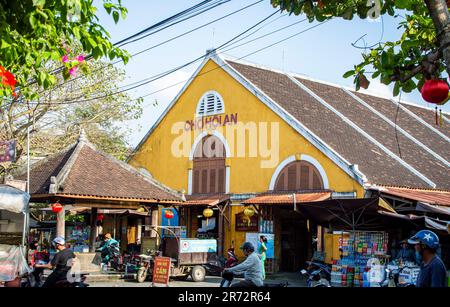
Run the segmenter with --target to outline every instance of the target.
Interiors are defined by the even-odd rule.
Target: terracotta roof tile
[[[344,92],[342,89],[316,82],[300,79],[301,82],[335,108],[359,127],[378,141],[395,154],[400,157],[407,163],[412,166],[428,178],[437,184],[441,188],[450,188],[449,169],[445,164],[437,159],[417,144],[400,132],[396,132],[394,127],[390,125],[380,117],[369,109]],[[377,106],[372,102],[372,106],[381,113],[388,112],[389,109],[383,110],[386,101],[381,98],[376,98]],[[436,136],[434,139],[442,139],[444,143],[441,150],[444,152],[446,148],[450,150],[450,144],[441,138]],[[362,97],[366,100],[375,100],[367,95]],[[388,101],[387,103],[393,104]]]
[[[281,194],[283,193],[276,193],[272,194],[266,194],[257,196],[249,199],[242,203],[246,205],[255,204],[253,205],[262,204],[269,204],[286,205],[293,204],[294,202],[293,194],[291,193]],[[303,202],[312,202],[323,201],[331,198],[331,192],[317,192],[313,193],[300,193],[302,194],[295,193],[296,197],[295,201],[298,203]]]
[[[450,191],[439,190],[433,189],[418,189],[402,187],[382,186],[376,189],[382,193],[387,194],[408,199],[426,203],[433,205],[450,206]]]
[[[130,166],[114,158],[95,149],[90,143],[80,142],[70,150],[65,153],[59,154],[31,168],[31,181],[32,185],[31,194],[49,194],[50,176],[60,176],[59,188],[56,194],[60,195],[91,197],[96,199],[109,198],[107,199],[139,200],[181,201],[181,197],[177,195],[175,191],[171,190],[154,180],[145,176]],[[61,175],[61,174],[66,171],[66,176]]]
[[[373,183],[402,186],[429,187],[427,183],[413,173],[345,122],[340,117],[316,100],[292,81],[284,74],[227,60],[230,65],[294,117],[348,161],[359,166],[360,171]],[[342,103],[348,103],[349,96],[339,88],[313,87],[310,82],[306,83],[317,91],[319,96],[327,94],[333,104]],[[353,101],[354,106],[346,114],[357,111],[357,102]],[[306,80],[301,79],[302,84]],[[379,137],[385,137],[382,133]],[[434,165],[426,167],[433,168]],[[330,92],[325,93],[321,90]]]

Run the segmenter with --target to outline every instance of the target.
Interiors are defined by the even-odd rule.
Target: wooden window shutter
[[[217,192],[216,181],[216,169],[212,169],[210,170],[209,185],[209,192],[212,193],[213,193]]]
[[[204,194],[207,193],[208,174],[208,170],[206,169],[202,169],[201,172],[201,177],[200,181],[201,191],[200,193]]]
[[[218,179],[217,177],[218,185],[217,192],[220,193],[225,193],[226,189],[226,185],[225,180],[226,173],[224,168],[220,168],[219,170],[218,168]]]
[[[198,170],[194,170],[193,179],[193,193],[199,193],[200,181],[200,171]]]
[[[297,184],[297,165],[295,164],[292,165],[288,167],[288,172],[287,176],[288,180],[287,189],[290,190],[296,190]]]
[[[300,186],[297,188],[301,190],[306,190],[310,189],[312,185],[310,185],[310,167],[307,165],[301,165],[300,168]]]

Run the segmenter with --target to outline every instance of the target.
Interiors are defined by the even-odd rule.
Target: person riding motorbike
[[[53,271],[47,278],[44,283],[42,287],[44,288],[55,287],[58,282],[66,280],[69,273],[73,264],[73,262],[76,258],[75,254],[71,250],[66,248],[64,238],[60,237],[56,237],[53,242],[57,251],[58,251],[53,258],[48,264],[36,264],[35,267],[38,268],[49,269],[53,269]]]
[[[225,268],[223,274],[226,275],[231,273],[235,274],[239,274],[244,273],[244,280],[237,283],[231,285],[231,287],[262,287],[263,285],[262,264],[260,256],[256,253],[253,244],[249,242],[245,242],[241,247],[241,249],[247,258],[241,263],[233,267],[229,268]]]
[[[114,255],[113,250],[119,251],[119,242],[112,238],[111,234],[107,232],[104,236],[104,243],[95,251],[100,252],[101,252],[102,262],[102,263],[107,264],[108,264],[111,259]]]
[[[422,262],[416,285],[418,287],[446,287],[446,275],[447,271],[445,265],[436,252],[439,247],[439,237],[433,232],[429,230],[421,230],[408,240],[409,243],[415,245],[416,249],[420,254]]]

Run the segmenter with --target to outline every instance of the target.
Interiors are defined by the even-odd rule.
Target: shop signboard
[[[267,240],[266,247],[267,248],[266,253],[266,258],[269,259],[274,259],[274,242],[275,236],[274,234],[262,233],[246,233],[246,242],[251,242],[257,250],[258,250],[261,244],[260,241],[260,236],[264,236]]]
[[[180,239],[180,253],[216,253],[217,251],[217,241],[214,239]]]
[[[9,162],[15,162],[16,156],[16,143],[15,139],[10,141],[0,141],[0,163]]]
[[[256,214],[250,217],[247,216],[242,212],[235,215],[235,230],[238,231],[253,232],[257,232],[258,230],[258,217]]]
[[[158,286],[168,286],[169,281],[170,269],[170,258],[168,257],[155,257],[154,263],[153,274],[153,278],[152,285],[153,287]]]

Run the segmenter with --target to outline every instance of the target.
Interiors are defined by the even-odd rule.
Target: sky
[[[360,62],[363,50],[353,47],[353,43],[363,36],[368,46],[380,41],[397,40],[402,33],[396,29],[402,17],[383,16],[383,20],[361,20],[357,18],[349,22],[341,19],[335,19],[277,45],[242,59],[254,63],[274,68],[306,75],[312,78],[345,86],[352,86],[353,78],[345,79],[341,76]],[[122,85],[129,84],[174,68],[205,54],[206,50],[217,47],[276,11],[267,0],[250,8],[173,41],[132,58],[127,65],[118,65],[126,70],[126,78]],[[167,0],[163,1],[149,0],[122,0],[123,5],[128,9],[127,18],[115,24],[112,18],[99,5],[101,1],[97,0],[100,22],[110,34],[112,42],[116,42],[200,2],[191,0]],[[160,91],[145,98],[143,103],[144,111],[140,119],[121,124],[132,131],[128,141],[133,148],[138,144],[192,74],[201,62],[197,62],[164,78],[128,92],[132,98]],[[232,0],[199,16],[198,16],[124,47],[129,53],[135,53],[255,2],[257,0]],[[277,33],[224,53],[224,55],[240,58],[313,25],[307,22],[302,22]],[[278,13],[265,22],[260,30],[241,42],[244,42],[302,20],[303,16],[282,16]],[[368,91],[382,96],[391,97],[392,90],[374,79]],[[423,106],[431,106],[424,101],[416,90],[413,94],[402,94],[402,99]],[[448,103],[442,110],[450,111]],[[158,91],[169,86],[168,90]],[[362,40],[357,43],[362,46]]]

